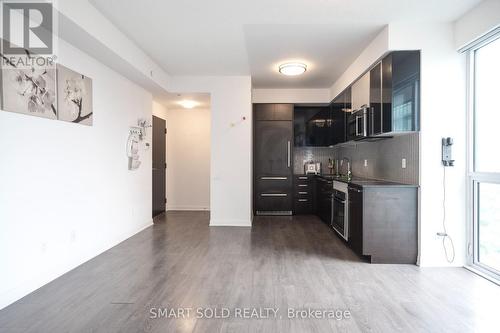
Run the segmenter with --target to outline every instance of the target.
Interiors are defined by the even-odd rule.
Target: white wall
[[[162,104],[158,102],[153,100],[152,107],[152,113],[153,115],[163,119],[166,120],[167,118],[167,113],[168,111],[166,107]]]
[[[140,169],[134,172],[128,171],[125,150],[129,126],[135,125],[139,117],[151,119],[152,95],[65,42],[60,41],[58,58],[61,63],[92,78],[93,86],[94,125],[90,127],[0,111],[0,140],[3,145],[0,172],[0,308],[5,306],[131,236],[151,223],[151,151],[141,152],[142,162]]]
[[[255,103],[327,103],[331,102],[329,89],[252,89],[252,102]]]
[[[442,231],[443,203],[443,168],[441,162],[441,138],[451,136],[454,140],[453,152],[456,166],[446,169],[446,197],[446,223],[448,232],[452,237],[455,244],[456,258],[453,266],[463,266],[465,261],[466,203],[465,175],[466,155],[466,71],[465,57],[456,51],[454,40],[454,31],[452,23],[418,25],[398,24],[390,24],[390,48],[394,50],[409,49],[421,49],[421,122],[420,163],[421,183],[420,266],[448,266],[444,256],[441,237],[436,236],[437,232]]]
[[[210,192],[210,225],[251,226],[252,216],[252,121],[251,80],[250,76],[213,77],[207,76],[203,77],[173,77],[171,91],[180,93],[193,92],[211,93],[211,121]]]
[[[208,210],[210,206],[210,124],[211,113],[209,109],[168,109],[167,115],[167,210]]]
[[[477,38],[500,26],[500,0],[484,0],[477,6],[465,14],[455,22],[455,47],[458,49],[463,47],[475,40]]]

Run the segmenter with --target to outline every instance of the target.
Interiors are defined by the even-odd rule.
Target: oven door
[[[347,227],[346,203],[345,195],[346,194],[342,193],[344,197],[338,195],[334,195],[332,199],[333,213],[332,222],[332,226],[335,231],[347,241],[348,240]]]

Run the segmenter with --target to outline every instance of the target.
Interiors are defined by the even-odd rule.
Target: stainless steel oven
[[[348,239],[348,197],[347,184],[335,181],[334,184],[334,191],[332,197],[332,201],[333,213],[331,226],[339,235],[347,241]]]
[[[359,109],[352,112],[348,119],[348,136],[349,140],[359,140],[365,138],[369,136],[369,107],[365,105]]]

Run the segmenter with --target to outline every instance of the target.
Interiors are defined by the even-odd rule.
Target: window
[[[478,253],[478,262],[500,273],[500,184],[481,182],[477,184],[477,192],[478,206],[477,214],[478,232],[477,237]]]
[[[500,35],[498,34],[480,43],[469,51],[469,59],[470,87],[469,96],[470,100],[469,135],[469,168],[468,175],[470,192],[469,193],[471,212],[470,216],[469,249],[469,265],[492,278],[500,282],[500,154],[498,133],[500,133],[500,104],[498,100],[500,95]]]
[[[476,50],[474,56],[475,70],[474,113],[475,126],[474,133],[474,171],[479,172],[495,172],[500,173],[500,157],[498,143],[499,139],[498,134],[500,130],[500,70],[500,38]]]

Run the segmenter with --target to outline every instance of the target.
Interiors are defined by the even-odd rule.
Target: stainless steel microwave
[[[360,109],[354,110],[351,114],[348,119],[348,136],[349,140],[360,140],[369,137],[369,106],[363,105]]]

